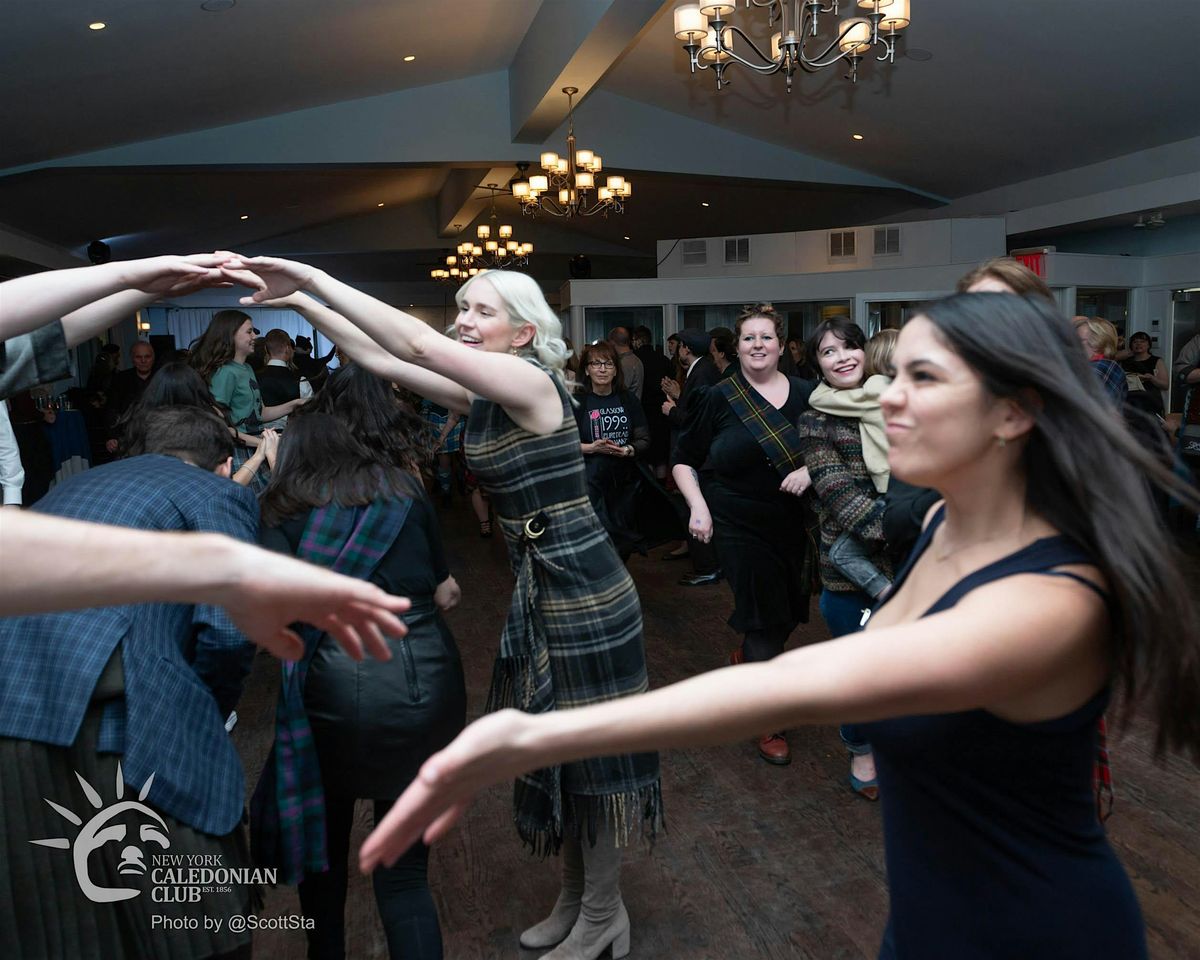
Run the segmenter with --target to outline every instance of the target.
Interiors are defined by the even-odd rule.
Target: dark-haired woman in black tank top
[[[1200,757],[1200,660],[1194,653],[1200,622],[1194,594],[1153,510],[1143,477],[1193,503],[1197,497],[1142,451],[1115,418],[1066,321],[1049,303],[989,293],[962,295],[929,305],[902,330],[895,354],[897,376],[882,401],[889,437],[891,474],[910,483],[937,488],[944,497],[889,598],[861,632],[784,653],[769,662],[709,673],[647,694],[547,718],[504,712],[479,720],[431,760],[362,849],[364,867],[398,856],[414,838],[438,839],[482,785],[565,759],[633,750],[734,741],[756,730],[847,721],[866,724],[877,755],[892,910],[880,956],[889,960],[1085,960],[1146,958],[1143,922],[1130,884],[1098,824],[1091,792],[1097,720],[1115,689],[1155,719],[1160,746]]]

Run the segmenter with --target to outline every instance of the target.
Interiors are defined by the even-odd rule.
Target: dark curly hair
[[[293,416],[302,416],[312,413],[330,414],[343,422],[356,440],[372,452],[382,462],[389,463],[403,470],[416,472],[432,458],[435,439],[425,422],[401,401],[390,384],[353,362],[348,362],[333,371],[327,383],[315,397],[296,411]],[[288,432],[292,429],[293,420],[289,417]]]

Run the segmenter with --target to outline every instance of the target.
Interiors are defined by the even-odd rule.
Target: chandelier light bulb
[[[526,181],[517,181],[512,186],[512,192],[513,196],[519,199],[524,199],[528,198],[530,191],[530,184]]]
[[[513,233],[513,229],[511,225],[500,225],[498,231],[499,238],[504,239],[511,238]]]
[[[521,244],[521,252],[526,256],[532,253],[534,249],[534,245],[530,242],[526,242]]]
[[[540,157],[540,164],[543,170],[551,171],[556,169],[559,161],[559,157],[557,153],[553,152],[543,152]]]
[[[619,192],[624,182],[624,178],[619,175],[611,175],[607,177],[606,185],[609,190],[615,192]]]
[[[579,149],[576,154],[576,161],[577,165],[585,167],[589,166],[593,161],[594,154],[592,150],[588,149]]]
[[[457,257],[454,255],[450,255],[446,257],[446,266],[455,266],[457,263]]]
[[[502,260],[507,257],[508,251],[504,248],[500,248],[495,251],[495,254],[498,260]]]
[[[614,195],[613,190],[607,187],[599,187],[597,193],[597,199],[602,202],[612,200]]]
[[[580,172],[575,175],[575,183],[576,189],[583,190],[591,189],[594,185],[594,180],[592,172]]]
[[[485,250],[491,252],[495,252],[498,248],[498,242],[494,240],[487,240],[484,245]]]
[[[469,276],[476,276],[480,272],[479,268],[469,268],[468,273]]]
[[[883,19],[880,23],[880,30],[896,33],[908,27],[910,22],[910,0],[890,0],[889,4],[880,4],[883,9]]]
[[[477,228],[477,238],[485,240],[490,237],[490,225],[479,225]]]
[[[543,175],[535,175],[530,178],[529,184],[530,192],[546,192],[549,188],[549,181],[547,176]]]
[[[865,18],[846,18],[839,25],[839,35],[845,34],[839,42],[839,48],[843,53],[853,55],[860,55],[869,51],[871,44],[871,25],[869,20]]]
[[[701,12],[699,3],[687,3],[676,7],[674,11],[674,28],[676,38],[689,43],[701,40],[706,35],[708,23],[707,17]]]
[[[514,240],[508,240],[505,244],[505,249],[510,252],[514,252],[519,250],[521,245],[518,241]]]
[[[891,6],[894,0],[858,0],[858,6],[873,13],[878,12],[884,8]]]
[[[476,245],[471,247],[471,255],[475,257],[483,256],[483,251],[482,247]]]
[[[703,50],[701,54],[701,59],[707,62],[725,62],[731,58],[729,53],[733,48],[733,34],[731,29],[725,28],[722,32],[722,44],[723,48],[719,53],[717,49],[717,37],[715,28],[710,27],[707,33]]]
[[[566,175],[569,171],[569,162],[567,158],[559,158],[555,172],[560,175]]]
[[[735,3],[727,2],[709,2],[700,4],[699,12],[710,19],[725,18],[734,11],[736,7]]]

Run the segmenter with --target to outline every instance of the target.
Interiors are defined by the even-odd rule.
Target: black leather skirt
[[[432,601],[413,598],[413,609],[403,617],[410,631],[404,638],[388,638],[393,658],[385,662],[369,658],[355,663],[330,637],[323,637],[307,674],[304,697],[324,781],[360,798],[395,799],[415,777],[425,759],[449,743],[465,725],[466,697],[462,665],[454,639]]]

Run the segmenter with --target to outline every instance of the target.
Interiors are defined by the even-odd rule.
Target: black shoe
[[[710,573],[692,574],[681,578],[678,583],[685,586],[696,586],[716,583],[722,579],[724,574],[718,570]]]

